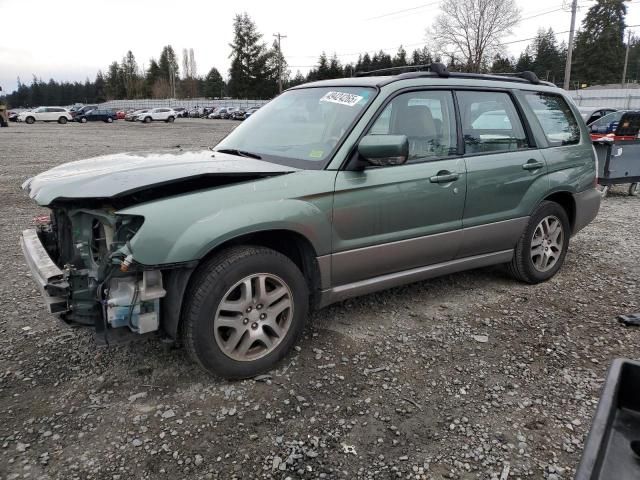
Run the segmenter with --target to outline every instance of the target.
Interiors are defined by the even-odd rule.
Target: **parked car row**
[[[197,107],[190,110],[184,107],[165,107],[131,110],[120,110],[116,111],[100,108],[96,105],[76,105],[68,109],[61,107],[41,107],[20,112],[9,111],[8,115],[11,122],[23,122],[31,124],[37,121],[65,123],[69,121],[76,121],[80,123],[85,123],[91,121],[103,121],[111,124],[114,120],[137,121],[148,123],[155,121],[174,122],[176,118],[199,118],[244,120],[248,118],[261,107],[256,106],[246,109],[242,107]]]

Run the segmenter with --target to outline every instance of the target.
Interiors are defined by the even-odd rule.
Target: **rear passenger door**
[[[458,153],[454,102],[452,92],[443,90],[401,92],[382,109],[374,123],[366,133],[370,135],[407,135],[409,142],[409,159],[402,165],[367,168],[363,171],[341,171],[337,173],[334,199],[332,275],[332,285],[342,285],[377,276],[450,260],[454,257],[460,244],[466,180],[464,161]]]
[[[545,190],[548,183],[545,176],[547,168],[545,161],[539,150],[535,148],[529,128],[523,121],[523,114],[511,94],[505,91],[460,90],[456,92],[464,143],[467,178],[467,193],[463,217],[464,237],[458,258],[513,249],[528,220],[530,202],[526,200],[538,183]]]
[[[539,123],[535,127],[541,130],[537,135],[541,137],[539,145],[547,163],[551,190],[558,189],[580,191],[593,187],[594,180],[593,176],[594,164],[587,160],[593,158],[593,148],[590,136],[581,134],[581,129],[572,110],[565,99],[556,92],[521,92],[523,99],[523,105],[531,112],[530,116]],[[596,124],[601,122],[618,124],[607,117],[602,117]],[[621,121],[621,116],[616,119]],[[608,117],[616,117],[614,114]]]

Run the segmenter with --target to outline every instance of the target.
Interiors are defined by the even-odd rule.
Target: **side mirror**
[[[401,165],[407,162],[409,151],[409,144],[406,135],[367,135],[363,137],[358,145],[358,152],[359,156],[371,165],[380,166],[388,166]]]

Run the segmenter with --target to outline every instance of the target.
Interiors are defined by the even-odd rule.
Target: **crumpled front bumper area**
[[[69,286],[64,277],[63,272],[53,261],[50,257],[39,238],[35,229],[23,230],[20,242],[23,253],[27,264],[35,282],[42,293],[47,307],[50,313],[60,314],[68,311],[68,296]]]

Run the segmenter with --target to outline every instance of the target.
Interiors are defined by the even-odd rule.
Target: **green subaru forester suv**
[[[596,188],[596,159],[587,130],[577,110],[565,92],[527,72],[511,76],[450,73],[438,63],[426,71],[322,81],[292,88],[265,105],[211,150],[174,153],[134,153],[110,155],[61,165],[27,180],[23,186],[38,204],[50,208],[51,216],[38,219],[35,229],[23,231],[21,242],[26,261],[45,298],[48,309],[69,324],[93,326],[98,342],[108,344],[147,334],[160,334],[183,343],[192,358],[205,369],[228,378],[250,377],[273,367],[292,347],[303,330],[309,311],[347,298],[466,269],[504,263],[516,279],[533,284],[553,278],[563,264],[571,237],[596,217],[601,199]]]

